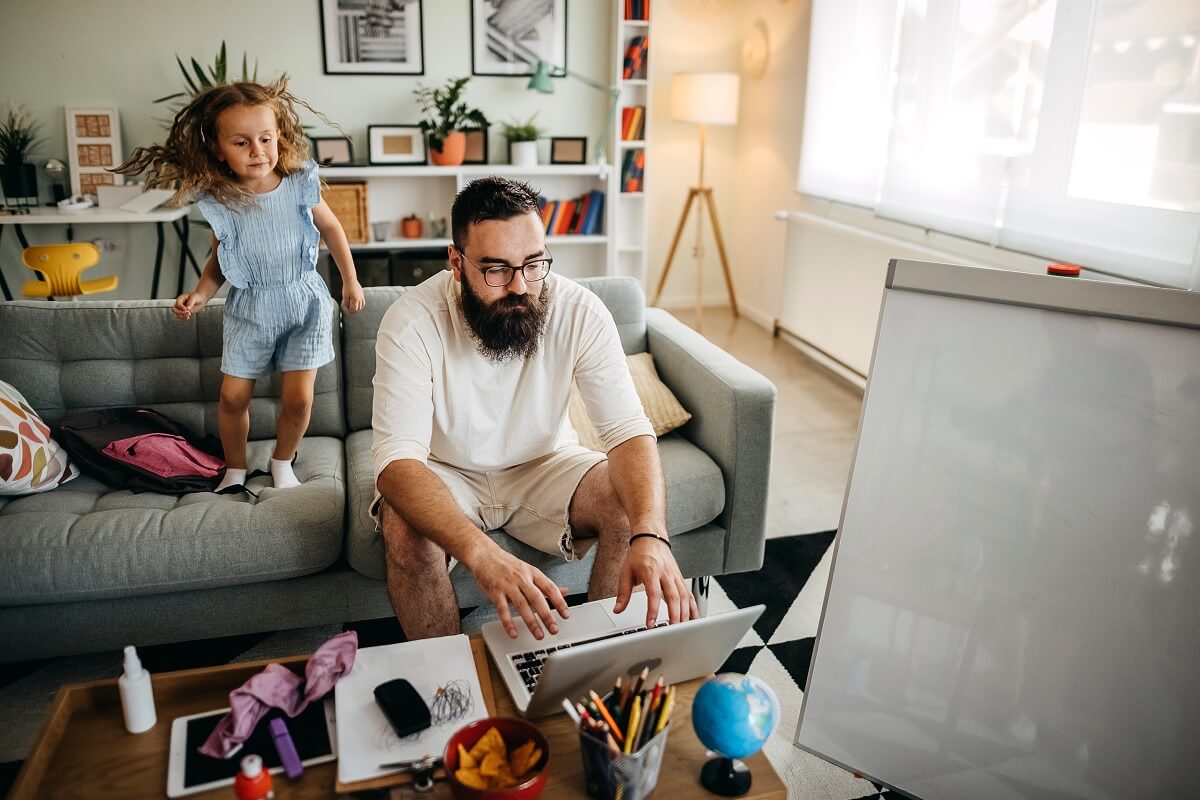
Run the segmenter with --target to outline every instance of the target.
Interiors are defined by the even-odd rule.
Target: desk
[[[272,661],[260,661],[152,675],[158,721],[150,731],[134,736],[124,731],[116,678],[61,687],[9,796],[9,800],[31,800],[44,797],[95,800],[105,798],[162,797],[165,792],[171,721],[176,717],[227,706],[229,692]],[[699,772],[708,755],[691,727],[691,702],[703,680],[694,680],[678,686],[680,693],[672,720],[672,728],[654,797],[666,800],[681,797],[716,799],[699,785]],[[550,743],[552,772],[542,800],[586,800],[577,734],[565,713],[536,721]],[[292,783],[282,775],[274,777],[276,795],[297,800],[329,800],[336,797],[336,762],[306,768],[300,782]],[[517,716],[502,679],[491,667],[481,637],[471,635],[472,649],[490,711],[503,715]],[[753,773],[753,784],[742,800],[786,800],[786,788],[761,751],[746,760]],[[445,780],[438,781],[432,794],[417,794],[405,777],[402,784],[389,791],[389,800],[454,800]],[[226,800],[234,795],[230,786],[195,795],[195,800]],[[272,660],[301,673],[308,656]]]
[[[0,239],[3,234],[4,226],[13,226],[22,248],[29,247],[22,228],[28,225],[67,225],[67,241],[74,241],[74,225],[152,223],[156,224],[157,240],[155,263],[150,298],[157,297],[164,245],[163,225],[169,222],[179,239],[181,246],[178,269],[178,294],[182,294],[186,263],[185,259],[190,261],[198,276],[200,271],[188,248],[189,226],[186,218],[191,206],[177,208],[162,208],[142,213],[126,211],[116,208],[104,208],[94,207],[76,211],[64,211],[55,207],[33,207],[28,214],[0,215]],[[14,299],[0,270],[0,288],[6,301]]]

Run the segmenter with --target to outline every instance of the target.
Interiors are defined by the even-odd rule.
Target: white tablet
[[[173,719],[171,731],[167,791],[168,798],[181,797],[233,784],[243,755],[258,754],[272,774],[282,774],[283,768],[269,731],[269,723],[272,718],[283,715],[277,709],[261,719],[254,732],[232,756],[226,759],[216,759],[200,754],[197,750],[206,740],[219,721],[230,710],[226,708]],[[322,702],[313,703],[295,718],[284,718],[302,764],[309,766],[335,760],[337,755],[336,726],[332,694]]]

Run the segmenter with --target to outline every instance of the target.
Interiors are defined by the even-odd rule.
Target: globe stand
[[[743,795],[749,791],[753,777],[748,767],[742,761],[724,757],[717,757],[706,762],[701,772],[701,784],[711,792],[721,796],[734,797]]]

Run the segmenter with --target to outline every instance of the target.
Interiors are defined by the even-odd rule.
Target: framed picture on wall
[[[471,0],[472,71],[473,75],[532,75],[539,60],[544,60],[554,67],[552,74],[558,77],[564,76],[567,63],[566,41],[567,21],[565,0]]]
[[[345,137],[310,137],[312,144],[314,160],[321,166],[347,165],[353,163],[353,146],[351,140]]]
[[[424,133],[418,125],[368,125],[368,162],[373,165],[390,165],[425,164],[427,159]]]
[[[586,164],[587,150],[587,137],[551,137],[550,164]]]
[[[488,164],[488,133],[486,129],[465,130],[466,139],[464,164]]]
[[[98,185],[124,185],[124,176],[107,171],[121,163],[122,159],[118,109],[111,107],[98,107],[76,108],[69,107],[65,109],[66,115],[67,142],[73,195],[96,195]]]
[[[422,0],[319,0],[324,54],[324,73],[329,74],[395,74],[424,75]]]

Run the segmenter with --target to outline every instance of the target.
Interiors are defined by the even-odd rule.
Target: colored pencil
[[[637,732],[637,727],[640,720],[641,699],[640,695],[635,695],[632,704],[629,720],[629,725],[626,731],[624,749],[624,754],[631,754],[633,742]]]
[[[603,702],[595,692],[594,690],[589,690],[589,695],[598,706],[598,710],[605,720],[610,726],[619,743],[624,741],[619,727],[608,712],[607,708]]]
[[[669,717],[672,711],[675,700],[675,687],[671,686],[666,690],[665,698],[662,703],[662,707],[654,732],[655,735],[662,730],[669,720]]]

